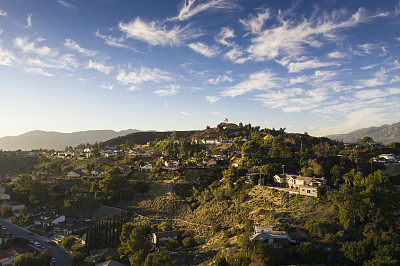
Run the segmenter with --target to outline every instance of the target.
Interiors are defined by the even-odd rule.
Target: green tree
[[[167,241],[165,245],[166,249],[170,251],[173,251],[179,247],[179,244],[177,240],[171,239]]]
[[[144,261],[144,266],[171,266],[175,265],[171,262],[171,259],[168,253],[164,251],[157,251],[159,252],[154,252],[149,254],[146,258],[145,263]]]
[[[214,266],[229,266],[230,264],[228,262],[225,257],[218,257],[215,262]]]
[[[120,236],[121,244],[118,250],[120,254],[127,255],[131,264],[134,265],[142,264],[145,260],[151,248],[151,244],[148,239],[147,234],[147,230],[143,227],[134,227],[129,224],[125,224],[122,229],[121,238]],[[130,229],[129,237],[127,237],[128,233]]]
[[[189,237],[187,237],[183,239],[182,242],[183,246],[186,248],[193,247],[196,243],[196,242],[193,238]]]
[[[63,248],[70,250],[72,246],[75,242],[75,240],[74,236],[70,235],[72,236],[67,236],[63,239],[61,244]]]

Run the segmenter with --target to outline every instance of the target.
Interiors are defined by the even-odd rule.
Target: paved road
[[[35,234],[31,235],[29,235],[30,231],[24,229],[9,222],[9,221],[2,219],[0,219],[0,224],[3,225],[7,228],[6,232],[10,233],[15,236],[19,236],[26,239],[31,240],[38,242],[49,250],[57,261],[54,265],[61,266],[70,266],[72,265],[70,256],[65,252],[65,250],[58,246],[49,244],[48,240],[44,237]]]

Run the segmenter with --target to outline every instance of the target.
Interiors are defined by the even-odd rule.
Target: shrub
[[[221,230],[221,226],[219,223],[217,224],[212,225],[211,230],[213,234],[215,234]]]
[[[187,237],[183,239],[182,243],[185,248],[188,248],[193,246],[197,243],[196,242],[193,238],[189,237]]]
[[[62,241],[62,244],[61,244],[63,248],[67,249],[71,249],[72,245],[75,243],[75,239],[74,236],[69,236],[65,237]]]
[[[172,251],[178,248],[179,246],[179,244],[177,240],[171,239],[169,240],[168,240],[165,246],[167,250]]]

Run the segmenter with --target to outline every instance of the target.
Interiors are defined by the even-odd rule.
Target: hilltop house
[[[82,172],[78,171],[71,171],[67,173],[67,177],[72,178],[77,178],[81,177]]]
[[[45,225],[50,226],[57,225],[60,223],[65,221],[65,216],[63,215],[59,216],[58,214],[52,213],[53,214],[43,215],[35,219],[34,222],[35,225],[40,225],[44,226]]]
[[[148,162],[149,163],[147,163],[143,166],[140,167],[140,171],[152,171],[156,169],[156,167],[157,169],[156,164]]]
[[[299,175],[281,174],[273,177],[275,185],[279,187],[286,187],[298,190],[301,195],[313,196],[316,197],[317,195],[317,187],[321,186],[322,187],[327,187],[326,181],[324,177],[319,178],[311,177],[307,177]]]
[[[166,242],[172,239],[177,241],[177,237],[178,235],[176,231],[166,231],[164,232],[153,232],[151,235],[151,242],[159,247],[165,245]]]

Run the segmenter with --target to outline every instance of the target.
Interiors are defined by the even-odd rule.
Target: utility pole
[[[285,174],[284,167],[285,169],[285,165],[282,165],[283,175]]]

